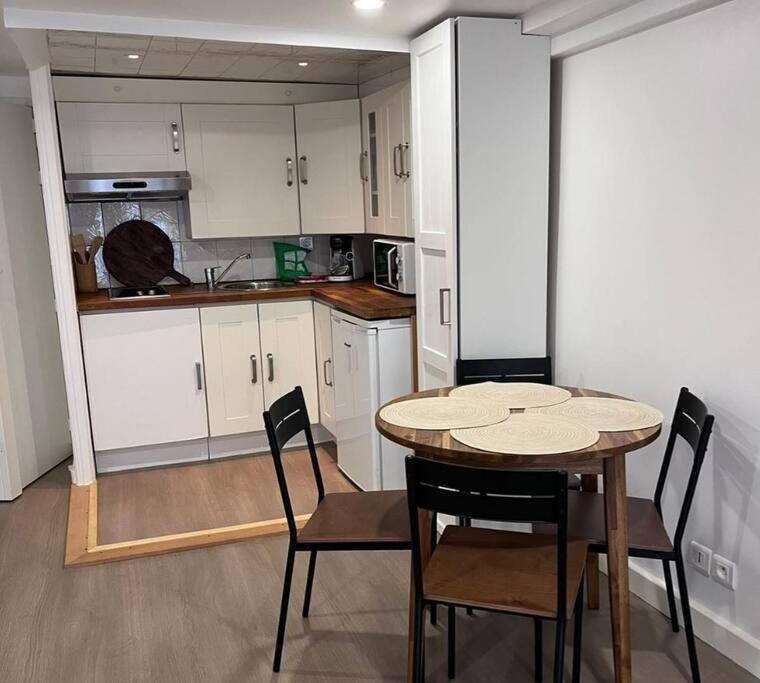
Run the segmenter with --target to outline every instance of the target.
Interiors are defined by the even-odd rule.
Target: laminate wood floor
[[[267,453],[243,457],[171,467],[122,472],[98,476],[98,543],[103,544],[220,527],[284,517],[284,512],[271,455]],[[283,461],[295,515],[312,512],[316,505],[316,486],[307,449],[294,449],[283,454]],[[356,490],[340,472],[335,462],[334,445],[329,444],[316,447],[326,492]]]
[[[62,465],[27,489],[17,502],[0,504],[0,680],[16,683],[79,682],[270,682],[403,681],[405,671],[409,561],[407,553],[326,553],[319,555],[310,619],[300,618],[306,566],[305,556],[297,561],[282,673],[272,675],[271,662],[287,539],[266,539],[98,566],[62,569],[70,476]],[[479,613],[472,617],[458,616],[458,682],[532,681],[532,628],[530,620]],[[634,680],[662,683],[689,680],[684,634],[672,634],[663,616],[634,597],[632,607]],[[599,613],[587,612],[583,652],[583,682],[612,680],[608,614],[605,600]],[[743,683],[757,680],[706,645],[699,644],[703,680],[713,683]],[[442,612],[439,627],[428,627],[428,681],[445,682],[445,620]],[[551,664],[550,627],[546,625],[546,668]]]

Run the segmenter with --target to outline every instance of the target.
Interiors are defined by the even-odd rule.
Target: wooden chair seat
[[[652,500],[628,497],[629,555],[634,556],[662,555],[673,554],[673,544]],[[571,491],[568,495],[568,537],[587,540],[591,552],[606,553],[605,508],[603,494]],[[538,525],[535,530],[541,533],[549,532],[550,528],[545,525]]]
[[[535,534],[447,525],[424,572],[425,599],[430,601],[551,618],[557,615],[557,540],[553,534]],[[587,545],[585,541],[575,540],[567,543],[567,612],[572,613],[586,561]]]
[[[408,505],[406,491],[381,491],[379,492],[348,492],[327,494],[318,505],[308,522],[298,533],[298,544],[306,544],[366,543],[371,544],[405,545],[407,549],[411,542]]]

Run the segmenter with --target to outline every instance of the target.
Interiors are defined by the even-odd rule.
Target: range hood
[[[191,187],[191,178],[187,171],[169,171],[165,172],[95,174],[68,174],[64,181],[65,196],[69,202],[103,201],[118,201],[138,199],[185,199]]]

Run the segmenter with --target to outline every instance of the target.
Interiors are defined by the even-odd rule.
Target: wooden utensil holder
[[[84,264],[78,263],[74,258],[74,267],[77,289],[80,292],[97,292],[97,274],[94,261]]]

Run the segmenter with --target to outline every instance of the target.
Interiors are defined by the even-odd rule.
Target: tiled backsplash
[[[253,259],[239,261],[225,278],[226,280],[259,279],[276,277],[276,267],[272,242],[278,241],[298,244],[298,236],[242,239],[193,240],[187,235],[182,202],[147,200],[139,202],[74,203],[69,205],[70,226],[72,234],[83,234],[88,245],[97,235],[105,237],[111,229],[124,221],[141,218],[154,223],[166,233],[173,242],[175,257],[174,268],[188,277],[195,283],[205,283],[204,268],[219,265],[224,267],[241,253],[250,252]],[[329,266],[329,236],[315,235],[313,249],[306,259],[307,268],[314,274],[326,274]],[[99,288],[116,287],[122,285],[107,273],[101,252],[96,259]],[[364,256],[369,254],[370,236],[360,236],[356,246]],[[174,280],[167,278],[164,284],[175,284]],[[365,268],[370,265],[365,260]]]

